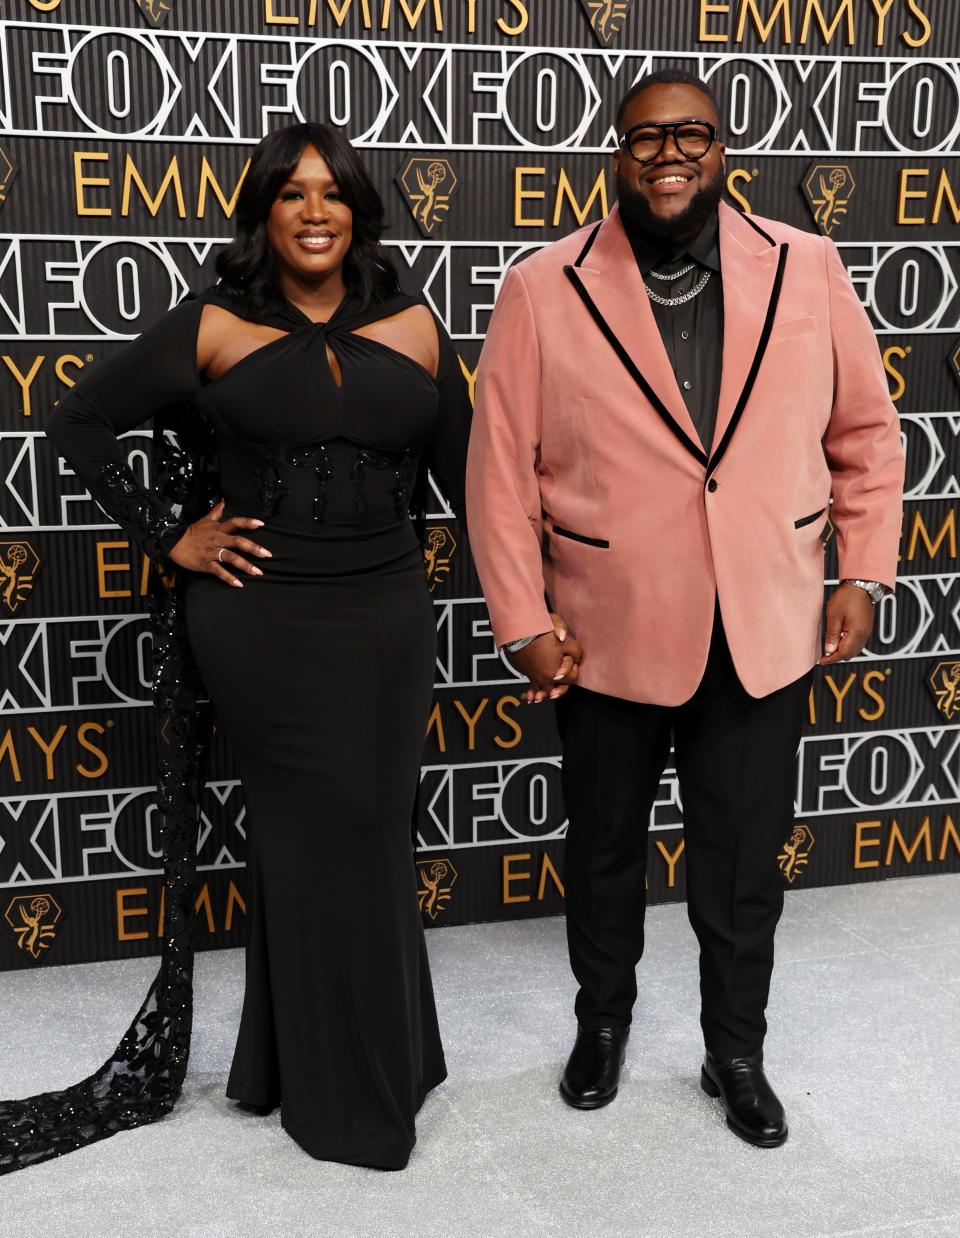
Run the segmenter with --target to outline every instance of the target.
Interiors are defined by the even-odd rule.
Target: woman
[[[247,815],[249,899],[246,992],[227,1095],[258,1112],[280,1106],[283,1127],[312,1157],[400,1170],[415,1143],[414,1117],[425,1095],[446,1076],[415,890],[410,824],[433,679],[435,632],[420,543],[410,518],[430,467],[456,509],[461,510],[470,400],[453,346],[421,298],[400,294],[395,270],[377,241],[383,229],[383,203],[349,143],[325,125],[304,123],[275,132],[259,143],[237,202],[238,235],[218,258],[218,286],[178,306],[115,358],[100,365],[62,401],[48,434],[95,497],[160,562],[171,561],[184,584],[160,631],[156,687],[161,726],[159,800],[167,822],[165,955],[158,982],[117,1053],[97,1075],[65,1093],[0,1106],[0,1159],[11,1169],[160,1115],[176,1101],[189,1047],[189,946],[196,797],[197,687],[177,642],[182,632],[242,774]],[[196,453],[161,461],[159,491],[146,491],[130,471],[118,435],[173,407],[166,423],[194,444],[212,430],[221,499],[205,514],[189,519],[211,469]],[[155,443],[167,443],[164,425],[155,423]]]

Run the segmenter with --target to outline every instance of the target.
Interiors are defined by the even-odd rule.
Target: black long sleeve
[[[115,356],[100,363],[63,398],[50,419],[47,435],[101,506],[153,559],[163,559],[188,526],[157,494],[146,488],[129,467],[119,436],[145,423],[162,411],[189,404],[200,386],[196,363],[197,338],[203,305],[199,301],[182,302]]]
[[[425,451],[424,462],[436,478],[462,529],[466,531],[465,489],[466,462],[472,415],[472,408],[467,381],[463,373],[455,346],[443,326],[438,322],[440,349],[437,379],[440,394],[438,426]]]

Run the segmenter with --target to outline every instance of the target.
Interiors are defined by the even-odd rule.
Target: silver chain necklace
[[[711,272],[708,268],[704,273],[698,283],[685,293],[673,298],[664,297],[655,292],[644,282],[645,290],[650,300],[660,305],[671,307],[680,305],[689,302],[701,293],[711,278]]]
[[[667,282],[671,282],[682,277],[695,269],[696,264],[692,262],[690,264],[675,272],[669,273],[662,273],[652,269],[648,274],[653,278]]]

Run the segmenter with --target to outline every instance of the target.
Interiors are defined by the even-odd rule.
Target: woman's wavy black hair
[[[282,303],[276,261],[266,237],[266,221],[281,186],[292,174],[305,147],[313,146],[325,160],[352,214],[352,241],[343,264],[344,281],[348,291],[358,296],[363,305],[388,298],[399,290],[398,275],[391,259],[378,242],[385,228],[383,201],[357,153],[339,132],[323,123],[301,123],[284,127],[265,136],[257,145],[237,199],[235,237],[217,257],[216,268],[224,291],[240,299],[247,311],[254,316]]]

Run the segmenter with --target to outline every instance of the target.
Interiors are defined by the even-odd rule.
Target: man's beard
[[[697,235],[717,207],[722,197],[724,189],[724,173],[722,165],[711,178],[704,180],[696,193],[683,211],[668,217],[656,214],[641,190],[632,188],[621,176],[617,175],[617,194],[622,218],[627,228],[640,231],[663,241],[672,242]]]

